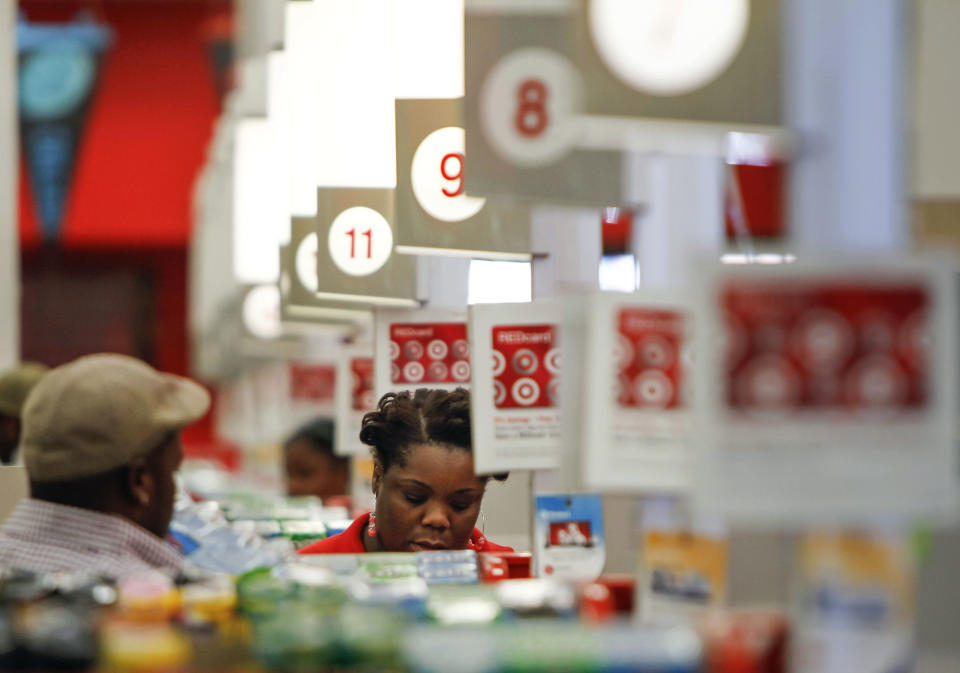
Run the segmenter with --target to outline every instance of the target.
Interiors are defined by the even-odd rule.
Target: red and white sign
[[[512,325],[493,327],[492,334],[495,397],[494,402],[497,409],[540,407],[557,407],[560,366],[560,351],[556,344],[556,325]]]
[[[290,396],[292,400],[321,403],[333,403],[335,394],[336,368],[334,364],[314,364],[294,363],[289,366],[290,384]]]
[[[620,309],[617,318],[617,339],[615,343],[615,361],[618,367],[617,380],[619,388],[617,403],[624,408],[676,409],[685,406],[682,397],[683,373],[680,353],[683,346],[685,316],[677,311],[651,308],[625,307]]]
[[[390,325],[391,380],[394,384],[466,383],[470,378],[469,348],[467,341],[467,327],[465,323],[396,323]]]
[[[899,256],[885,260],[802,261],[778,268],[743,265],[706,268],[694,286],[705,289],[700,304],[704,323],[698,334],[696,386],[699,461],[695,493],[703,506],[737,521],[790,525],[867,523],[883,517],[954,517],[958,509],[956,434],[958,404],[956,342],[957,278],[952,264]]]
[[[376,314],[375,392],[378,396],[389,392],[422,388],[437,388],[450,390],[460,387],[469,387],[472,372],[465,311],[425,308],[408,310],[398,309],[379,309]]]
[[[692,364],[690,339],[692,315],[687,298],[677,293],[643,291],[627,294],[604,292],[589,297],[586,324],[586,344],[584,362],[583,418],[581,444],[591,449],[582,453],[583,475],[586,488],[622,492],[664,492],[687,491],[690,486],[693,405],[688,393]]]
[[[541,469],[557,466],[562,434],[559,393],[562,368],[558,326],[561,314],[559,303],[536,302],[527,304],[479,304],[470,307],[471,358],[474,363],[490,363],[485,367],[477,366],[473,372],[472,387],[474,394],[471,408],[475,467],[479,474],[515,469]]]
[[[374,393],[374,368],[373,347],[369,344],[351,344],[343,347],[337,362],[336,439],[335,451],[340,455],[368,455],[368,448],[359,441],[359,436],[363,415],[376,407],[376,397]]]
[[[735,412],[777,411],[781,413],[834,412],[848,415],[866,412],[910,413],[924,409],[930,397],[929,367],[931,287],[923,283],[878,284],[868,278],[859,284],[848,280],[813,279],[784,288],[775,283],[726,283],[720,297],[720,309],[726,317],[726,342],[737,346],[726,350],[724,397],[727,408]]]

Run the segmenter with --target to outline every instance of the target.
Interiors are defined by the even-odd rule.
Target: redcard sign
[[[957,287],[952,265],[916,259],[894,259],[869,264],[855,260],[815,264],[793,264],[783,268],[726,267],[709,269],[696,287],[709,288],[700,299],[705,329],[699,331],[697,394],[702,398],[696,494],[701,504],[738,520],[796,524],[869,522],[881,517],[955,517],[957,498],[955,437],[957,408],[956,335]]]

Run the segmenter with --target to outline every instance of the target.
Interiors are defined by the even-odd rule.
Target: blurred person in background
[[[350,507],[350,500],[348,492],[350,482],[349,461],[347,457],[337,456],[334,452],[334,422],[326,418],[317,418],[304,425],[291,435],[284,444],[284,463],[288,496],[318,496],[326,505]]]
[[[26,398],[32,389],[48,371],[47,367],[38,363],[26,362],[5,372],[0,377],[0,464],[9,465],[21,460],[17,453],[21,435],[21,415]]]
[[[24,405],[22,451],[30,487],[30,497],[20,502],[0,529],[0,568],[17,568],[37,572],[89,572],[117,579],[152,568],[180,571],[183,557],[163,540],[173,514],[175,490],[174,475],[183,457],[179,430],[204,416],[211,402],[206,390],[189,379],[159,372],[140,360],[122,355],[100,354],[83,357],[50,371],[33,389]]]
[[[469,549],[480,552],[514,550],[491,542],[475,527],[489,477],[475,475],[472,455],[469,391],[459,388],[453,391],[420,389],[415,392],[388,393],[380,399],[377,409],[364,415],[360,440],[371,447],[374,460],[373,489],[376,500],[374,510],[357,518],[347,530],[303,548],[301,554],[329,553],[408,552],[447,549]],[[493,476],[498,480],[506,480],[507,474]]]

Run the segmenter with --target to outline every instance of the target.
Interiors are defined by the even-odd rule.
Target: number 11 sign
[[[504,197],[484,199],[468,194],[465,181],[469,159],[466,154],[461,99],[442,99],[420,100],[396,100],[397,136],[397,219],[398,225],[397,252],[409,254],[429,254],[524,260],[530,259],[529,210]]]
[[[325,300],[399,306],[418,306],[416,292],[416,258],[392,255],[395,241],[394,226],[394,189],[379,189],[319,188],[318,193],[317,243],[316,258],[318,283],[315,297]]]

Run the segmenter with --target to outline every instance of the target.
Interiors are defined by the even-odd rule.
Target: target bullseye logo
[[[363,392],[361,396],[361,405],[363,409],[372,409],[374,405],[374,396],[372,390],[368,390]]]
[[[809,312],[799,319],[797,330],[797,344],[801,360],[811,369],[824,370],[833,370],[839,367],[849,355],[853,347],[853,336],[851,328],[845,319],[834,311],[822,309]]]
[[[493,373],[494,377],[502,375],[506,368],[506,360],[504,355],[499,351],[495,350],[492,351],[493,369]]]
[[[451,368],[451,374],[454,379],[459,382],[464,382],[470,380],[471,371],[470,364],[465,360],[459,360],[454,362]]]
[[[664,370],[670,367],[674,360],[674,350],[672,345],[664,338],[658,335],[648,335],[639,342],[637,350],[640,361],[641,367],[646,368],[652,368]]]
[[[619,370],[624,370],[629,367],[634,358],[634,354],[633,345],[630,339],[623,334],[619,334],[615,343],[613,356]]]
[[[553,375],[556,376],[560,374],[562,361],[561,358],[561,351],[557,347],[548,351],[544,359],[544,365],[549,372]]]
[[[887,357],[878,356],[867,359],[856,365],[850,376],[850,394],[854,403],[868,407],[876,408],[896,406],[902,402],[905,391],[904,377],[900,369],[894,360]]]
[[[524,406],[531,406],[536,403],[540,396],[540,386],[534,379],[527,377],[516,379],[511,388],[511,394],[514,401],[518,404]]]
[[[406,380],[412,382],[418,382],[422,380],[425,373],[423,365],[420,362],[412,361],[405,364],[402,372]]]
[[[662,372],[658,370],[647,370],[638,375],[634,382],[634,394],[643,406],[649,406],[661,408],[666,407],[673,397],[674,387],[670,379]]]
[[[743,374],[743,395],[749,405],[764,409],[773,409],[791,406],[795,403],[799,392],[797,376],[789,362],[778,356],[767,356],[759,359],[747,366]]]
[[[403,348],[404,356],[410,360],[418,360],[423,357],[424,351],[423,345],[419,341],[411,340],[406,343]]]
[[[389,343],[389,356],[391,360],[395,360],[399,358],[400,354],[400,347],[396,342],[391,340]]]
[[[469,345],[466,339],[458,339],[452,343],[452,351],[455,358],[460,359],[466,359],[469,354]]]
[[[391,366],[391,380],[393,383],[397,383],[401,381],[401,371],[399,366],[395,362]]]
[[[495,380],[493,381],[494,391],[494,404],[497,408],[501,407],[506,399],[507,393],[506,388],[502,382]]]
[[[446,343],[440,339],[435,339],[430,341],[427,347],[427,353],[430,358],[436,360],[442,360],[446,358],[449,352],[449,349]]]
[[[552,405],[556,406],[559,404],[560,392],[560,383],[559,379],[552,379],[547,386],[547,395]]]
[[[539,365],[539,362],[535,353],[528,349],[519,349],[513,356],[511,362],[513,370],[518,374],[526,376],[535,372]]]
[[[435,382],[446,381],[448,374],[448,368],[446,364],[440,361],[433,361],[428,367],[428,375],[430,380]]]

